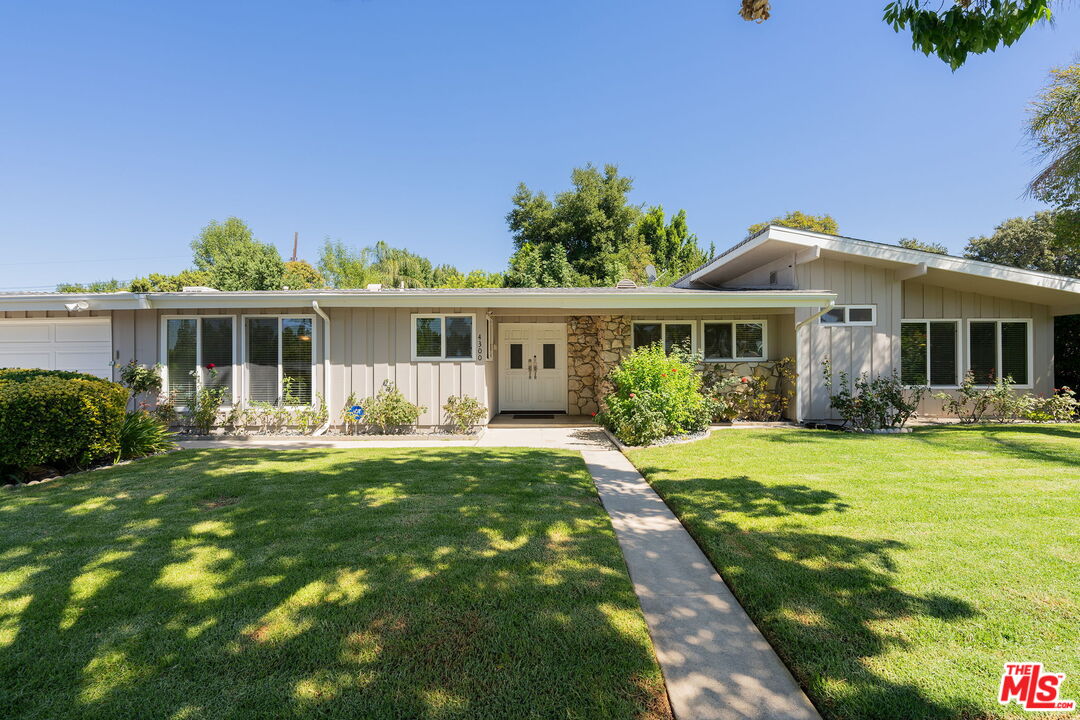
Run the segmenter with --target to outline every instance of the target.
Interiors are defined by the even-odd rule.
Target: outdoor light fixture
[[[73,312],[86,310],[90,307],[87,301],[83,300],[69,303],[65,303],[65,307],[69,312]]]

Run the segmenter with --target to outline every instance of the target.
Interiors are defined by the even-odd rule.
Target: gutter
[[[324,398],[323,403],[327,412],[327,417],[325,422],[313,432],[313,436],[323,435],[329,428],[331,424],[330,410],[331,404],[331,379],[330,356],[330,328],[331,322],[329,317],[320,307],[317,300],[312,300],[311,304],[312,308],[324,321],[323,343],[324,347]]]

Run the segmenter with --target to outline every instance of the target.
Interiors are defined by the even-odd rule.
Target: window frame
[[[957,337],[955,356],[956,377],[953,384],[943,385],[930,384],[931,373],[929,344],[927,346],[926,359],[926,371],[927,385],[906,385],[906,387],[926,387],[943,390],[957,390],[962,377],[967,372],[964,363],[965,354],[964,349],[966,341],[962,318],[902,318],[898,344],[902,343],[903,325],[907,323],[920,323],[924,325],[929,343],[929,322],[950,322],[955,325]],[[902,374],[902,344],[901,349],[901,358],[899,368]]]
[[[319,365],[317,358],[318,321],[315,315],[310,313],[277,313],[257,314],[240,315],[243,328],[240,339],[241,343],[242,372],[244,389],[241,397],[241,401],[245,407],[249,405],[248,392],[249,381],[247,355],[248,348],[247,339],[247,319],[252,318],[275,318],[278,322],[277,343],[278,369],[277,386],[279,400],[283,398],[283,386],[282,340],[281,323],[283,319],[308,319],[312,320],[311,357],[311,369],[312,387],[311,400],[309,404],[292,405],[279,405],[279,407],[317,407],[317,370]]]
[[[740,318],[728,320],[713,320],[705,319],[701,320],[701,331],[700,336],[702,340],[701,350],[703,362],[710,363],[739,362],[760,362],[767,361],[769,354],[768,331],[768,321],[764,319],[744,319]],[[706,324],[730,324],[732,328],[732,345],[733,357],[727,358],[710,358],[705,356],[704,340],[705,336],[705,328]],[[757,357],[740,357],[736,355],[737,343],[736,324],[762,324],[762,355]]]
[[[1014,383],[1011,387],[1018,389],[1034,389],[1033,326],[1033,318],[992,318],[970,317],[965,319],[965,333],[964,344],[965,354],[964,371],[965,375],[971,370],[970,329],[972,323],[995,323],[995,377],[1000,379],[1002,364],[1001,333],[1001,323],[1026,323],[1026,342],[1028,378],[1025,384]],[[988,388],[994,386],[990,384],[976,384],[975,387],[982,388]]]
[[[232,314],[210,314],[206,315],[190,314],[162,314],[160,318],[160,336],[159,361],[161,367],[162,389],[167,394],[169,385],[168,352],[168,321],[191,319],[197,320],[196,327],[196,368],[202,368],[202,318],[214,319],[227,318],[232,320],[233,324],[232,333],[232,354],[231,373],[232,379],[229,398],[224,399],[221,407],[231,409],[237,405],[241,381],[237,368],[243,363],[238,363],[238,349],[237,316]],[[179,410],[187,410],[190,406],[178,403],[175,407]]]
[[[877,325],[877,304],[835,304],[819,317],[819,326],[827,328],[838,327],[869,327]],[[850,321],[850,309],[869,309],[872,313],[872,319],[869,321]],[[843,308],[844,312],[844,322],[829,323],[824,321],[824,316],[830,311]]]
[[[680,320],[678,319],[663,319],[635,318],[630,321],[629,343],[631,351],[638,349],[634,344],[634,326],[637,324],[657,324],[661,325],[661,335],[660,342],[661,346],[666,348],[666,329],[667,325],[689,325],[691,333],[690,353],[696,352],[698,345],[698,328],[699,322],[693,319]]]
[[[478,358],[477,345],[477,336],[478,332],[476,313],[413,313],[410,318],[410,338],[411,362],[456,362],[461,363],[474,362],[484,362]],[[471,319],[470,357],[446,357],[446,318],[461,318],[466,317]],[[440,337],[440,355],[436,357],[417,357],[416,323],[418,319],[440,319],[442,329]]]

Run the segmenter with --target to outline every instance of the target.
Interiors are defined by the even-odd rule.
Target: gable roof
[[[822,258],[833,258],[895,269],[900,280],[914,280],[949,287],[960,283],[965,291],[1012,298],[1050,306],[1056,315],[1080,311],[1080,279],[948,255],[939,254],[854,238],[772,225],[730,248],[676,282],[677,287],[722,287],[749,271],[776,260],[789,258],[794,266]]]

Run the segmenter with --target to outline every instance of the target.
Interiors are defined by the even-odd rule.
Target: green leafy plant
[[[354,433],[359,426],[361,421],[361,416],[356,413],[353,408],[358,406],[358,400],[355,392],[350,392],[345,402],[340,414],[340,418],[344,433],[349,434]]]
[[[450,396],[443,408],[450,426],[459,434],[467,434],[471,428],[487,416],[487,408],[474,397],[461,395],[463,396]]]
[[[416,424],[421,414],[425,412],[426,408],[409,402],[392,381],[385,380],[378,394],[373,398],[367,398],[360,403],[364,410],[363,420],[367,424],[377,429],[383,434],[399,432]]]
[[[160,395],[151,411],[156,417],[168,426],[171,426],[177,423],[179,419],[179,413],[176,408],[176,403],[175,394],[171,393],[164,395]]]
[[[1024,410],[1023,415],[1024,419],[1035,422],[1075,422],[1080,411],[1080,403],[1076,398],[1076,394],[1070,387],[1062,387],[1049,396],[1028,396],[1029,401]]]
[[[142,457],[167,451],[175,448],[174,436],[166,424],[154,415],[144,410],[137,410],[126,414],[119,436],[119,449],[117,459],[126,459]]]
[[[195,378],[197,387],[189,413],[188,419],[192,428],[198,435],[208,435],[218,423],[220,407],[223,403],[228,388],[220,387],[210,387],[203,384],[201,373],[197,367],[189,373]],[[206,368],[208,376],[212,379],[218,374],[213,364],[208,364]]]
[[[953,393],[939,392],[932,396],[942,402],[943,411],[947,414],[956,416],[961,423],[977,423],[982,421],[990,409],[992,398],[987,389],[976,387],[974,373],[968,371],[964,376],[959,387]]]
[[[119,450],[119,438],[128,399],[128,390],[119,384],[91,375],[59,371],[12,369],[0,371],[0,468],[6,467],[17,472],[36,465],[84,466],[95,461],[116,457]]]
[[[129,389],[137,405],[140,396],[149,397],[156,397],[160,394],[162,387],[161,365],[146,366],[138,363],[134,360],[130,360],[129,362],[119,367],[120,383]]]
[[[775,381],[768,376],[748,375],[735,375],[725,368],[713,367],[703,372],[703,392],[712,400],[714,411],[712,420],[721,422],[735,419],[756,422],[769,422],[781,420],[794,395],[795,365],[793,358],[784,358],[773,363],[772,374]]]
[[[604,410],[596,416],[596,421],[628,445],[646,445],[666,437],[684,435],[706,429],[713,408],[702,393],[702,379],[695,366],[698,359],[676,346],[668,355],[658,343],[637,349],[625,356],[609,375],[613,390],[604,400]]]
[[[826,358],[823,363],[825,378],[824,383],[830,394],[830,407],[837,410],[846,425],[860,431],[868,431],[903,427],[916,413],[919,404],[929,389],[923,386],[906,386],[895,373],[871,378],[868,373],[863,373],[853,379],[844,371],[839,372],[839,389],[833,394],[832,368],[830,359]]]

